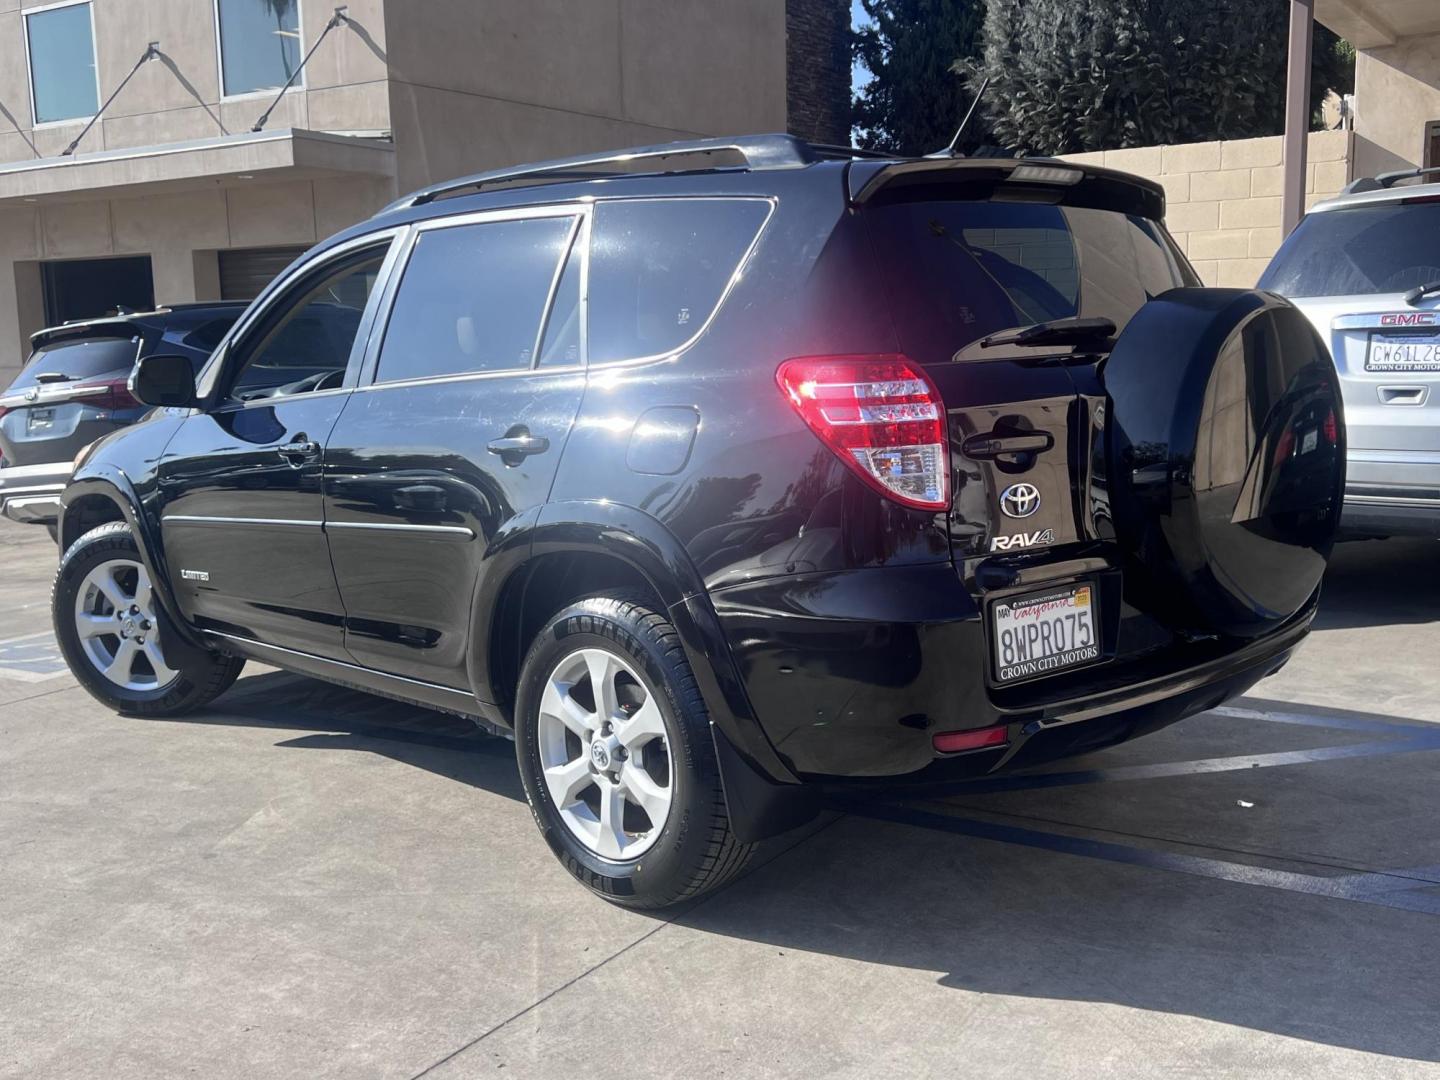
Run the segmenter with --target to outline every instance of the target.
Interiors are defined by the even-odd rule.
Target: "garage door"
[[[306,250],[305,246],[222,250],[218,252],[218,262],[221,300],[253,300],[275,276]]]

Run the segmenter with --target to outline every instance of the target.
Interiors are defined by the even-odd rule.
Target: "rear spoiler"
[[[72,322],[39,330],[29,336],[33,349],[63,341],[91,338],[130,337],[144,336],[152,327],[139,320],[122,316]]]
[[[855,161],[848,168],[849,195],[853,205],[936,197],[963,199],[1030,202],[1082,206],[1132,214],[1160,221],[1165,215],[1165,190],[1156,182],[1127,173],[1046,158],[935,158],[888,162]]]

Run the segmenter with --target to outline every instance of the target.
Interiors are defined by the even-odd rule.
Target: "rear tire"
[[[707,712],[675,629],[644,595],[625,594],[584,598],[556,614],[538,634],[522,666],[516,708],[516,752],[523,784],[535,821],[562,865],[586,888],[626,908],[657,909],[699,896],[731,879],[747,862],[755,847],[738,842],[730,829]]]
[[[62,555],[52,591],[52,618],[57,642],[74,676],[93,697],[117,712],[146,717],[178,716],[207,704],[234,683],[244,665],[243,659],[222,655],[162,636],[161,618],[147,570],[126,522],[111,522],[87,532]]]

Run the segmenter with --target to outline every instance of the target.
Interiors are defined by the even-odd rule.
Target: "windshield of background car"
[[[1260,280],[1259,287],[1289,297],[1368,295],[1404,292],[1421,285],[1440,281],[1440,202],[1390,202],[1358,206],[1306,216],[1282,246]]]
[[[1161,225],[1141,216],[1089,208],[994,202],[916,201],[873,207],[867,214],[904,352],[923,363],[948,361],[962,348],[1000,330],[1075,316],[1109,318],[1121,329],[1145,302],[1173,288],[1200,283]]]
[[[30,361],[11,385],[12,390],[24,389],[36,384],[37,376],[45,374],[66,376],[63,381],[82,381],[113,373],[117,378],[129,372],[137,359],[139,343],[138,336],[116,337],[112,336],[66,340],[42,346],[32,354]]]

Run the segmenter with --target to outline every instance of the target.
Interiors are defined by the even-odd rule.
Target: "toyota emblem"
[[[1034,485],[1027,483],[1018,483],[1006,488],[1000,495],[1000,507],[1007,516],[1014,518],[1026,518],[1032,515],[1039,509],[1041,501],[1040,493]]]

